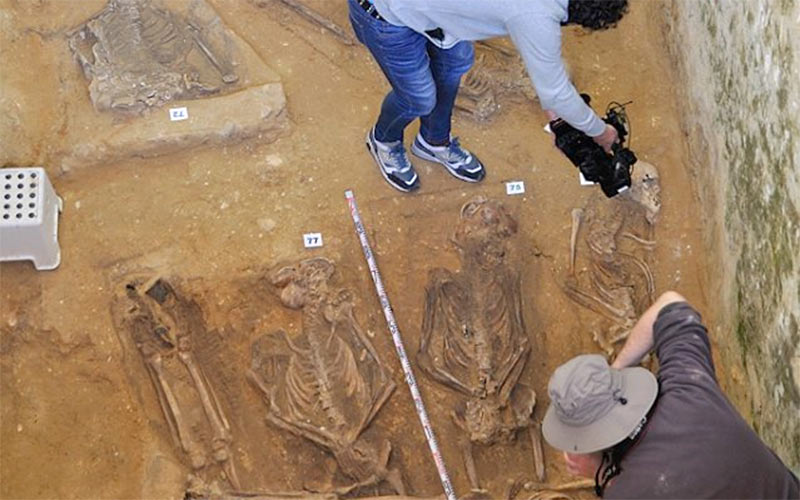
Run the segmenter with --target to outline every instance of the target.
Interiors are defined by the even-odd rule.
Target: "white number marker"
[[[587,180],[579,169],[579,181],[581,186],[592,186],[596,184],[596,183]]]
[[[188,119],[188,109],[185,107],[180,107],[178,108],[170,108],[169,111],[170,121],[179,121]]]
[[[507,195],[523,194],[525,191],[524,181],[514,181],[506,183],[506,189]]]
[[[323,241],[321,233],[307,233],[303,235],[304,246],[307,248],[315,248],[323,246]]]

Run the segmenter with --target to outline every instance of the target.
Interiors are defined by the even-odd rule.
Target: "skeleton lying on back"
[[[464,398],[452,414],[456,423],[466,434],[462,442],[466,470],[473,490],[481,490],[472,453],[472,443],[487,445],[512,439],[519,429],[529,428],[532,440],[536,472],[540,481],[544,479],[544,464],[538,425],[531,417],[537,399],[534,390],[518,382],[530,353],[528,334],[523,320],[519,273],[513,264],[508,262],[508,240],[517,232],[517,224],[499,202],[478,198],[463,206],[453,241],[462,259],[462,270],[455,272],[440,268],[430,270],[426,293],[425,313],[418,359],[420,368],[431,378],[456,391]]]
[[[91,100],[97,110],[113,110],[127,112],[139,112],[151,107],[157,107],[174,100],[191,99],[218,92],[236,83],[239,78],[233,64],[234,47],[215,14],[211,14],[217,22],[210,22],[206,19],[187,20],[169,10],[160,8],[150,0],[110,0],[106,8],[71,35],[69,44],[90,82],[89,87]],[[204,3],[195,1],[192,6],[202,5],[210,10]]]
[[[119,321],[136,346],[152,382],[167,425],[176,443],[184,453],[193,471],[201,476],[200,481],[215,482],[215,468],[221,469],[222,475],[233,489],[240,489],[240,484],[231,450],[232,440],[231,428],[218,398],[193,352],[193,345],[198,335],[206,334],[202,312],[194,301],[179,295],[170,283],[163,279],[152,279],[147,281],[133,280],[127,284],[125,294],[117,305],[122,311]]]

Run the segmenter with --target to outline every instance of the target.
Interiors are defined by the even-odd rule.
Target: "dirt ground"
[[[289,133],[267,145],[254,138],[222,147],[204,147],[149,159],[133,158],[62,173],[63,129],[79,119],[59,115],[84,80],[65,47],[65,33],[103,7],[103,1],[2,0],[2,99],[17,103],[13,136],[0,138],[0,161],[10,166],[44,165],[65,205],[58,229],[63,261],[56,271],[37,273],[29,262],[0,264],[0,496],[7,498],[182,498],[191,467],[171,436],[143,362],[113,311],[132,276],[163,276],[176,285],[181,296],[196,303],[202,332],[195,354],[220,399],[233,431],[231,450],[243,491],[285,491],[346,484],[332,456],[308,441],[267,424],[264,401],[243,376],[250,365],[250,343],[261,334],[280,329],[294,335],[302,328],[299,312],[284,308],[264,276],[277,265],[321,255],[337,264],[336,285],[353,291],[356,315],[399,386],[364,434],[366,440],[388,439],[394,446],[390,464],[401,471],[409,495],[440,495],[441,488],[396,357],[344,199],[346,188],[355,192],[407,349],[413,356],[418,348],[428,270],[436,266],[458,269],[458,257],[449,241],[462,204],[479,195],[500,200],[520,224],[511,246],[522,281],[523,313],[534,348],[521,379],[540,395],[534,418],[541,419],[547,406],[546,385],[551,370],[575,354],[600,351],[591,338],[600,318],[568,300],[562,289],[567,271],[572,208],[583,206],[598,189],[578,186],[577,171],[555,150],[542,130],[545,120],[535,101],[511,99],[485,124],[458,113],[453,130],[487,164],[488,177],[477,186],[458,182],[437,166],[417,160],[423,188],[410,196],[393,191],[380,176],[362,144],[388,86],[368,52],[359,45],[348,45],[277,1],[209,0],[221,17],[282,78],[290,121]],[[660,169],[663,206],[655,232],[654,271],[656,290],[678,289],[713,321],[714,311],[706,289],[699,210],[685,166],[686,151],[679,123],[682,113],[662,34],[661,1],[633,0],[630,13],[616,30],[588,35],[565,29],[564,51],[577,87],[593,95],[598,107],[612,100],[631,100],[632,150]],[[511,480],[533,481],[531,444],[520,436],[514,443],[476,448],[476,462],[483,485],[495,497],[502,496]],[[449,416],[457,396],[416,373],[456,491],[465,495],[470,490],[458,445],[461,435]],[[309,0],[309,4],[350,33],[345,1]],[[549,485],[570,480],[555,450],[545,448]],[[302,235],[322,232],[324,247],[305,250]],[[505,181],[525,181],[524,195],[506,196]],[[361,490],[362,495],[391,493],[385,486]]]

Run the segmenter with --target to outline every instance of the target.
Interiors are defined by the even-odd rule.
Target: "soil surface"
[[[336,263],[335,285],[352,291],[356,315],[398,387],[362,436],[369,442],[387,439],[394,445],[389,465],[400,470],[409,495],[434,496],[442,492],[345,203],[344,190],[354,190],[412,364],[418,348],[428,271],[435,266],[458,270],[459,259],[450,241],[462,205],[477,196],[499,199],[520,225],[510,244],[521,278],[523,313],[533,349],[520,380],[540,395],[533,417],[540,421],[547,406],[546,383],[554,368],[576,354],[601,351],[591,337],[604,320],[569,300],[562,290],[568,270],[572,208],[584,206],[600,189],[580,186],[576,169],[552,146],[539,105],[525,96],[502,101],[499,110],[485,123],[458,112],[453,131],[486,163],[488,176],[474,186],[453,179],[442,167],[416,160],[423,187],[414,195],[397,193],[382,179],[363,145],[364,136],[376,117],[388,85],[366,49],[312,23],[278,0],[208,0],[222,18],[280,76],[288,102],[289,132],[269,145],[254,138],[226,146],[205,147],[150,159],[135,158],[62,173],[63,128],[82,120],[60,115],[84,78],[66,46],[67,33],[103,7],[104,1],[0,1],[2,70],[0,92],[3,107],[16,109],[0,119],[15,121],[2,127],[0,163],[10,166],[44,165],[65,205],[58,229],[63,261],[56,271],[37,272],[28,261],[0,264],[0,497],[9,498],[183,498],[192,466],[171,435],[145,364],[114,310],[133,277],[161,276],[173,283],[180,297],[195,302],[195,355],[231,426],[233,459],[243,491],[289,491],[347,485],[333,456],[316,445],[267,423],[264,398],[244,377],[250,365],[250,344],[259,336],[282,328],[291,336],[302,329],[300,312],[284,307],[265,276],[277,266],[320,255]],[[707,302],[699,209],[687,172],[680,113],[662,31],[662,1],[636,0],[618,29],[592,34],[566,28],[563,49],[577,87],[591,94],[598,109],[610,101],[634,101],[628,110],[633,129],[631,149],[660,170],[663,206],[655,229],[654,274],[657,292],[678,289],[713,321],[713,305]],[[475,460],[482,484],[495,498],[504,495],[512,481],[534,481],[530,441],[521,433],[515,442],[475,448]],[[458,445],[463,436],[450,417],[458,396],[417,372],[418,381],[456,490],[462,496],[470,490]],[[344,0],[307,0],[307,4],[351,34]],[[545,446],[548,485],[570,480],[556,451]],[[323,247],[304,249],[303,233],[322,233]],[[524,181],[525,194],[507,196],[506,181]],[[227,485],[220,471],[198,473],[206,482]],[[391,494],[386,484],[360,489],[359,495]]]

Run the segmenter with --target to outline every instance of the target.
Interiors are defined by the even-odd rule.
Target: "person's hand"
[[[572,454],[567,452],[563,452],[563,456],[566,463],[568,472],[575,476],[594,479],[597,470],[601,464],[602,456],[601,452],[597,452],[588,454]]]
[[[604,132],[600,135],[592,138],[594,141],[602,147],[607,153],[611,153],[611,148],[614,143],[618,142],[619,137],[616,128],[606,123],[606,128]]]

